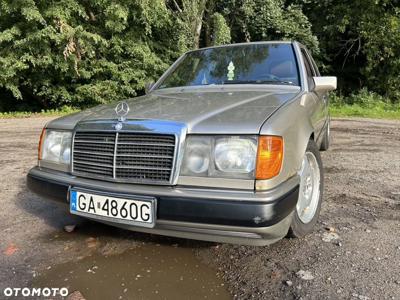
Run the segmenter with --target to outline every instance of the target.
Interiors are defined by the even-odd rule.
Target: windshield
[[[299,80],[298,71],[293,49],[291,44],[249,44],[243,45],[211,48],[187,53],[172,72],[159,84],[158,88],[165,88],[189,86],[216,85],[233,84],[268,84],[299,85]]]

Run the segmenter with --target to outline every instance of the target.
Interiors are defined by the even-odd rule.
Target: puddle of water
[[[129,250],[120,255],[108,256],[96,255],[87,257],[83,259],[55,266],[34,279],[32,287],[67,287],[70,293],[76,290],[80,291],[87,300],[96,299],[218,299],[232,299],[224,285],[222,279],[218,277],[215,270],[199,262],[191,249],[164,245],[149,244]]]

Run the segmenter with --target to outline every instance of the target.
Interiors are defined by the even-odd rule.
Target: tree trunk
[[[208,47],[212,45],[213,23],[213,17],[215,10],[215,1],[208,1],[206,7],[204,14],[205,14],[203,18],[204,20],[204,44],[207,48]]]
[[[251,42],[251,36],[249,31],[248,30],[247,25],[243,23],[242,28],[244,34],[245,42]]]
[[[194,29],[193,36],[194,37],[193,46],[195,49],[199,48],[201,32],[202,28],[203,22],[204,13],[206,8],[207,0],[199,0],[197,1],[196,2],[197,8],[193,10],[194,15],[193,16],[194,20],[194,24],[193,29]]]

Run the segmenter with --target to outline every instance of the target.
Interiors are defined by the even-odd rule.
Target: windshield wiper
[[[293,85],[294,83],[290,81],[278,80],[231,80],[229,81],[225,81],[221,83],[224,84],[278,84]]]

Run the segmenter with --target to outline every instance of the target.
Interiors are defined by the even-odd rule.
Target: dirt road
[[[5,287],[45,286],[55,284],[68,286],[71,291],[78,289],[89,299],[101,299],[103,285],[99,284],[100,271],[115,266],[106,286],[107,292],[114,291],[115,299],[141,298],[175,299],[180,295],[191,295],[195,298],[229,298],[228,291],[237,299],[400,299],[400,122],[392,121],[349,119],[334,119],[332,126],[333,139],[331,149],[323,154],[325,173],[325,193],[320,220],[314,233],[301,240],[286,239],[268,247],[254,247],[198,242],[133,233],[73,218],[61,207],[43,200],[27,191],[25,181],[27,171],[35,164],[37,143],[41,128],[50,118],[32,118],[28,119],[0,119],[0,299]],[[71,233],[64,233],[63,225],[78,223],[77,229]]]

